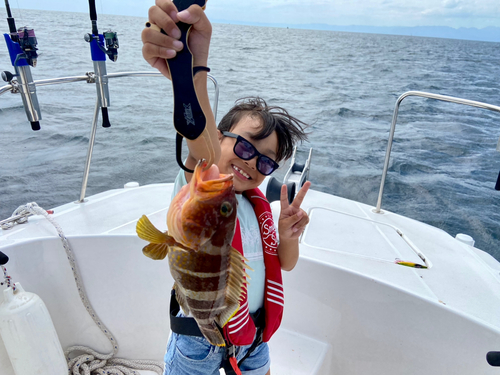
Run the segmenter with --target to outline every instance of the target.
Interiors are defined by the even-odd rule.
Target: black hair
[[[276,131],[278,139],[278,148],[276,158],[276,163],[291,157],[293,153],[293,149],[296,143],[304,141],[308,138],[304,130],[309,126],[307,124],[290,115],[284,108],[276,106],[268,106],[264,99],[257,97],[248,97],[237,100],[234,107],[223,117],[218,126],[218,131],[229,131],[245,116],[260,119],[262,123],[262,129],[252,138],[256,140],[264,139]]]

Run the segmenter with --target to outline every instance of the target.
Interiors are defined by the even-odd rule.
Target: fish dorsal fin
[[[226,292],[226,302],[227,308],[220,313],[216,319],[219,326],[224,327],[231,318],[238,312],[239,302],[244,291],[243,285],[249,283],[245,278],[249,278],[245,271],[246,268],[251,269],[245,265],[244,258],[236,249],[232,248],[229,254],[229,264],[227,285]]]
[[[169,245],[165,243],[161,244],[159,244],[151,243],[143,248],[143,254],[152,259],[157,260],[162,260],[167,256],[169,248]]]
[[[138,221],[136,227],[136,232],[140,238],[154,244],[162,244],[166,243],[169,245],[173,245],[175,241],[172,237],[167,234],[167,232],[162,232],[155,227],[147,217],[144,214]]]

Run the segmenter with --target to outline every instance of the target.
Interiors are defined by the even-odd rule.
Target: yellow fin
[[[220,327],[223,328],[229,321],[238,312],[239,308],[239,303],[231,303],[228,307],[217,316],[215,320]]]
[[[144,214],[138,221],[136,227],[136,231],[139,237],[142,239],[155,244],[171,243],[172,241],[171,237],[165,232],[165,233],[162,232],[155,227]]]
[[[238,310],[240,300],[245,290],[245,284],[247,284],[245,277],[245,267],[244,258],[236,249],[232,248],[229,254],[229,261],[228,276],[226,290],[226,296],[225,300],[227,307],[216,318],[217,322],[221,327],[225,326],[230,319],[235,315]]]
[[[148,257],[155,260],[162,260],[167,256],[169,247],[166,243],[161,244],[157,244],[151,243],[143,248],[143,254]]]

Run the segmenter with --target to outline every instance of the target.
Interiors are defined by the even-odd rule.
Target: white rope
[[[22,224],[26,222],[27,222],[30,213],[27,209],[26,205],[22,206],[20,206],[15,210],[11,216],[11,218],[13,218],[17,216],[22,216],[15,220],[13,219],[7,222],[2,223],[1,222],[0,227],[5,230],[11,229],[15,224]]]
[[[106,336],[110,342],[113,348],[112,352],[108,354],[99,353],[85,346],[73,346],[66,349],[64,353],[68,361],[69,374],[78,375],[139,375],[135,370],[147,370],[155,372],[160,375],[163,374],[163,362],[148,360],[131,360],[116,358],[112,358],[118,351],[118,343],[109,330],[99,318],[90,303],[85,292],[73,253],[68,241],[61,228],[57,223],[48,213],[33,202],[20,207],[16,212],[25,210],[35,215],[40,215],[46,218],[56,229],[61,240],[71,267],[80,298],[85,308],[96,324]],[[84,352],[71,360],[70,355],[74,352]]]

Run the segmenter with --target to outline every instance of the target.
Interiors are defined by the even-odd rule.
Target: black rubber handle
[[[283,185],[279,180],[274,177],[271,177],[267,184],[266,193],[266,197],[269,202],[270,203],[274,201],[280,201],[281,197],[281,186]],[[286,183],[287,188],[288,200],[290,204],[293,202],[295,195],[295,183]]]
[[[486,358],[488,363],[492,366],[496,367],[500,367],[500,352],[496,351],[490,351],[492,352],[488,352]]]
[[[90,20],[93,21],[97,21],[97,16],[95,0],[89,0],[89,6]]]
[[[500,171],[499,173],[495,187],[495,190],[500,191]]]
[[[109,128],[111,125],[109,121],[108,111],[107,107],[101,107],[102,117],[103,122],[102,123],[102,127],[107,128]]]
[[[92,23],[92,33],[96,36],[98,35],[97,22],[97,16],[95,0],[89,0],[89,7],[90,19]]]
[[[31,126],[33,131],[37,131],[41,129],[39,121],[34,121],[36,122],[31,122]]]
[[[0,250],[0,265],[5,265],[9,260],[8,256],[2,252]]]
[[[12,35],[11,37],[14,42],[18,42],[17,28],[16,27],[14,18],[12,16],[9,3],[8,0],[5,0],[5,5],[7,13],[7,19],[9,27],[9,31]]]
[[[189,140],[193,140],[199,137],[206,127],[206,119],[197,98],[193,80],[193,57],[187,45],[188,36],[191,25],[180,22],[177,25],[181,31],[182,35],[180,40],[183,42],[184,46],[183,50],[177,53],[175,58],[167,60],[171,74],[174,100],[174,109],[173,114],[174,126],[177,132]]]
[[[206,119],[197,98],[193,80],[193,57],[188,45],[188,38],[191,25],[179,22],[177,24],[181,32],[181,40],[184,46],[183,51],[177,52],[176,57],[167,60],[171,74],[172,80],[174,99],[174,126],[177,132],[182,136],[190,140],[194,140],[200,136],[206,127]],[[206,0],[173,0],[179,12],[182,11],[195,4],[204,7]]]

